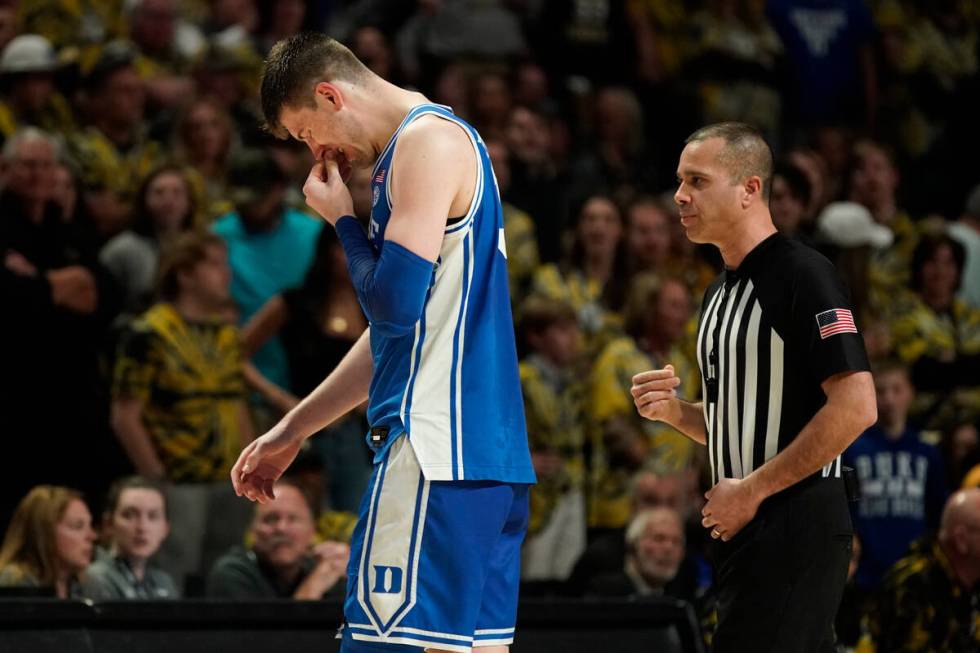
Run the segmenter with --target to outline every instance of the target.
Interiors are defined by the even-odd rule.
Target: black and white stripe
[[[767,320],[752,279],[728,274],[707,302],[700,321],[697,344],[698,363],[701,370],[708,452],[713,484],[722,478],[743,478],[777,454],[782,448],[780,434],[783,414],[786,362],[784,341]],[[823,477],[840,476],[840,457],[823,468]],[[717,379],[717,401],[712,401],[708,379]],[[717,365],[712,365],[711,350],[717,353]]]

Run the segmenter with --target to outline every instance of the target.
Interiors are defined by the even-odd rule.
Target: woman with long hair
[[[568,303],[576,310],[581,328],[589,340],[589,349],[595,350],[600,343],[595,339],[601,332],[620,321],[619,311],[622,307],[628,287],[628,259],[626,255],[623,216],[618,206],[608,195],[596,194],[588,197],[581,206],[573,230],[573,242],[569,253],[559,265],[547,264],[538,269],[532,281],[532,294],[538,294]]]
[[[131,316],[149,306],[156,278],[161,248],[176,235],[193,228],[196,209],[192,190],[187,174],[181,166],[166,164],[152,170],[142,182],[135,201],[132,227],[109,240],[99,254],[100,261],[113,275],[123,290],[123,314]]]
[[[212,98],[201,97],[192,100],[186,105],[176,123],[173,140],[176,161],[190,168],[191,173],[190,180],[203,218],[211,220],[234,209],[228,198],[227,178],[231,153],[239,146],[233,119],[225,108]]]
[[[910,368],[917,395],[912,408],[912,417],[928,428],[943,429],[980,419],[980,310],[972,307],[957,296],[965,265],[965,251],[962,244],[943,234],[922,237],[912,255],[910,286],[913,296],[910,309],[892,323],[892,337],[896,353]]]
[[[65,487],[41,485],[32,489],[19,503],[0,547],[0,587],[48,588],[59,598],[79,597],[77,581],[80,573],[90,564],[96,537],[90,512],[80,492]]]

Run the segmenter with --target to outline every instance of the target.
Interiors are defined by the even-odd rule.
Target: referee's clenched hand
[[[658,420],[673,424],[679,422],[681,409],[678,402],[675,389],[680,383],[680,379],[676,376],[672,365],[668,365],[664,368],[642,372],[634,376],[631,391],[635,404],[640,415],[651,420]]]

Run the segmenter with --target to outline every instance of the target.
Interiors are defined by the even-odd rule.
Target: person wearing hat
[[[957,222],[948,226],[948,234],[955,240],[962,244],[966,252],[966,259],[959,297],[973,307],[980,309],[980,184],[977,184],[969,194],[964,211]]]
[[[54,76],[58,66],[57,56],[50,42],[42,36],[35,34],[22,34],[11,40],[0,54],[0,140],[6,140],[22,126],[35,126],[51,133],[67,134],[75,130],[74,120],[68,101],[55,87]]]
[[[847,199],[863,206],[869,210],[874,222],[890,229],[894,240],[887,246],[873,251],[868,274],[871,288],[871,303],[875,311],[887,320],[893,319],[908,309],[906,288],[909,278],[909,268],[913,252],[919,240],[919,227],[906,210],[899,205],[900,174],[893,154],[887,146],[882,143],[865,139],[855,144],[852,150],[852,162],[848,175],[849,192]]]
[[[218,219],[211,229],[227,243],[232,275],[231,294],[240,312],[240,321],[245,322],[275,295],[301,284],[314,258],[316,245],[324,223],[285,205],[286,179],[282,170],[266,150],[243,149],[231,158],[228,181],[229,197],[236,209]],[[275,336],[253,356],[253,362],[265,378],[283,388],[290,388],[286,353],[279,338]]]
[[[115,41],[105,46],[92,66],[85,72],[82,99],[83,111],[88,121],[87,127],[69,139],[69,150],[79,166],[87,206],[101,232],[108,237],[124,228],[128,212],[128,204],[142,179],[162,161],[164,153],[161,144],[148,138],[144,122],[145,112],[145,87],[134,66],[137,52],[129,42]]]

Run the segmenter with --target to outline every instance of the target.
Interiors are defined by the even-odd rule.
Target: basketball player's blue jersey
[[[368,417],[374,435],[387,432],[384,437],[367,437],[379,463],[395,440],[404,435],[413,448],[424,476],[429,481],[490,480],[514,483],[533,483],[535,478],[529,454],[517,362],[507,274],[502,210],[497,186],[485,145],[475,129],[442,105],[426,104],[413,107],[380,155],[372,176],[373,203],[368,235],[379,256],[384,244],[385,229],[392,213],[391,180],[399,174],[390,167],[399,136],[410,123],[423,116],[435,116],[459,125],[469,137],[478,167],[473,199],[465,215],[448,221],[421,316],[412,332],[399,338],[370,333],[374,370],[369,396]]]

